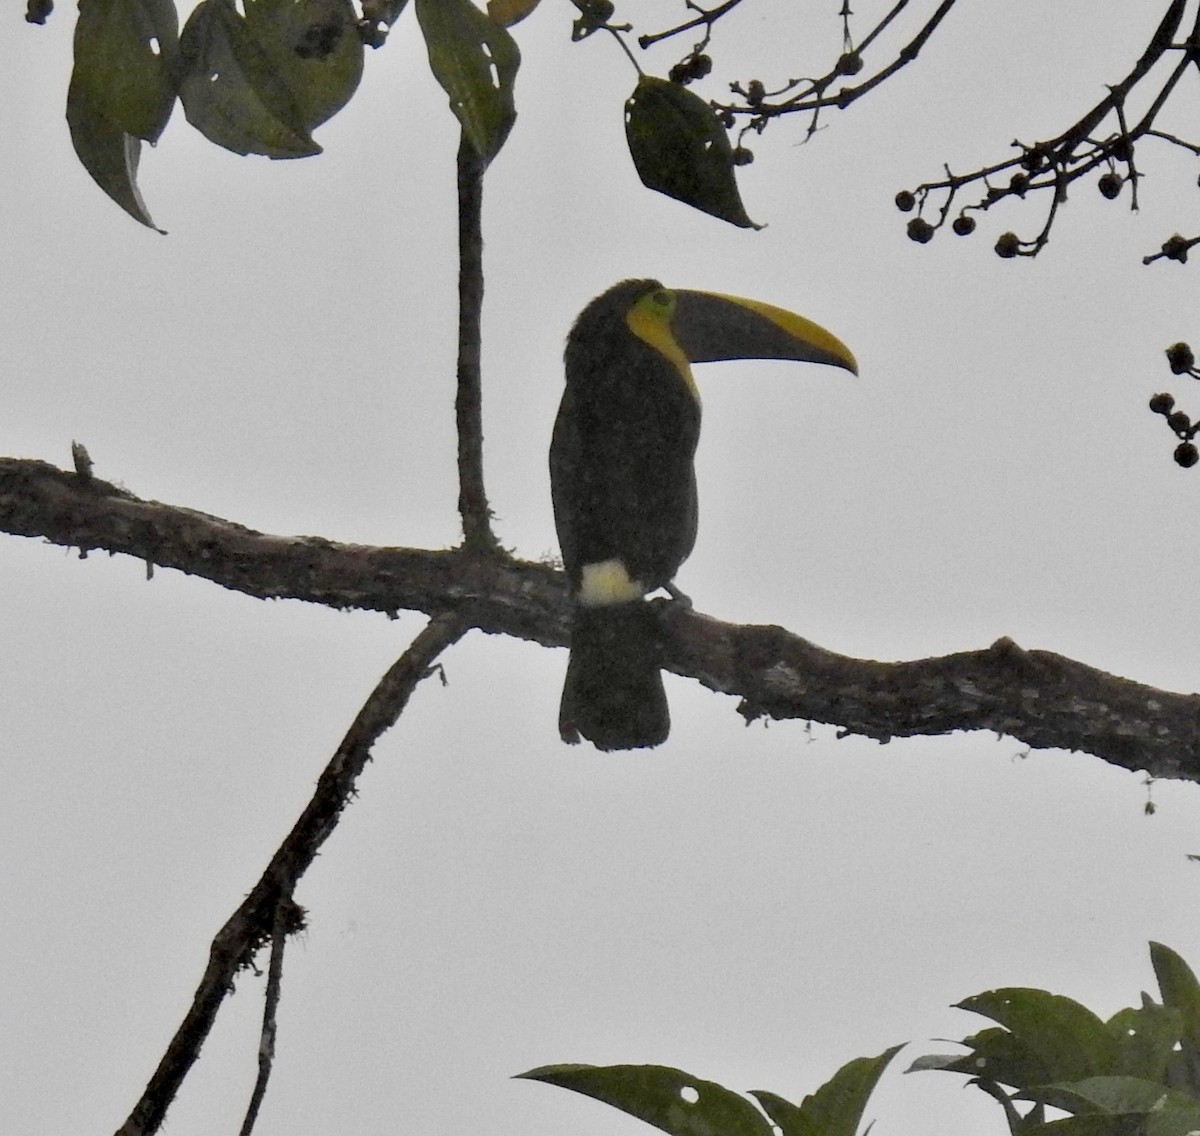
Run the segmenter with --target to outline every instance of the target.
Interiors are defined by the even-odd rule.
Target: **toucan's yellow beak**
[[[817,324],[785,309],[761,302],[728,295],[687,290],[674,290],[676,305],[671,324],[673,335],[689,361],[693,363],[741,359],[780,359],[822,363],[840,367],[858,374],[857,363],[852,353],[839,339]]]

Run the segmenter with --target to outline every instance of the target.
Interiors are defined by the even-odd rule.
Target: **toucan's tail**
[[[560,708],[559,729],[564,742],[577,743],[581,735],[602,751],[658,746],[668,737],[670,725],[668,705],[660,671],[661,648],[657,615],[651,605],[640,600],[623,604],[576,608],[573,622],[570,657]]]

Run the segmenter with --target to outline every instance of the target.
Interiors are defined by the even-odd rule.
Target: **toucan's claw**
[[[663,588],[670,596],[673,603],[678,605],[685,610],[692,610],[694,606],[691,597],[681,591],[672,583],[667,583]]]

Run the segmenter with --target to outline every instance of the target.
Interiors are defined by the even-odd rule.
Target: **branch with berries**
[[[1078,120],[1053,138],[1028,144],[1014,140],[1015,155],[967,174],[955,175],[946,166],[945,177],[896,194],[895,204],[902,212],[918,214],[907,222],[908,237],[918,243],[928,243],[948,221],[954,234],[966,237],[976,230],[977,216],[1012,198],[1023,200],[1040,191],[1049,191],[1050,202],[1043,225],[1036,235],[1026,239],[1011,231],[1000,234],[993,248],[1004,259],[1036,255],[1046,246],[1053,225],[1073,183],[1096,174],[1096,188],[1106,200],[1116,200],[1129,183],[1129,209],[1137,211],[1140,171],[1135,160],[1138,144],[1156,143],[1180,147],[1200,156],[1200,146],[1155,128],[1155,121],[1189,66],[1200,66],[1200,11],[1184,41],[1175,42],[1187,0],[1173,0],[1133,69]],[[1135,90],[1142,94],[1157,65],[1173,53],[1179,57],[1159,85],[1145,100],[1139,118],[1131,115],[1128,108]],[[1145,264],[1161,258],[1185,261],[1188,249],[1200,239],[1189,241],[1177,235],[1167,239],[1159,252],[1145,258]],[[964,190],[973,199],[956,209]]]
[[[1167,425],[1180,441],[1173,452],[1174,461],[1183,468],[1192,468],[1200,459],[1200,452],[1193,440],[1196,434],[1200,432],[1200,422],[1193,423],[1188,414],[1175,408],[1175,399],[1170,393],[1160,392],[1151,397],[1148,408],[1154,413],[1165,417]],[[1193,351],[1186,342],[1177,342],[1166,349],[1165,353],[1171,372],[1176,375],[1189,375],[1200,380],[1200,371],[1197,367]]]
[[[925,245],[946,225],[958,236],[969,236],[977,230],[979,216],[1005,202],[1044,193],[1050,200],[1039,232],[1026,238],[1011,230],[1001,233],[992,247],[1001,258],[1034,257],[1047,245],[1053,225],[1074,183],[1086,178],[1107,201],[1124,197],[1136,212],[1142,172],[1136,159],[1153,145],[1182,148],[1200,157],[1200,145],[1156,127],[1157,119],[1189,67],[1200,69],[1200,11],[1184,38],[1178,39],[1188,0],[1168,0],[1166,10],[1131,70],[1072,124],[1053,137],[1029,143],[1014,139],[1012,155],[963,175],[945,167],[945,176],[897,193],[895,203],[902,212],[916,214],[906,223],[909,238]],[[885,32],[898,27],[915,6],[910,0],[897,0],[860,39],[855,36],[849,0],[841,0],[842,50],[827,73],[817,77],[791,78],[773,85],[757,78],[729,83],[734,99],[709,101],[725,129],[735,131],[734,163],[742,166],[754,160],[746,136],[761,133],[774,121],[796,113],[808,116],[804,142],[820,128],[823,111],[847,108],[917,58],[926,43],[954,7],[956,0],[941,0],[892,55],[870,70],[867,63]],[[714,66],[709,52],[715,25],[738,7],[742,0],[725,0],[706,9],[694,0],[683,0],[689,16],[673,27],[636,38],[643,49],[680,34],[698,32],[697,40],[669,71],[671,81],[685,86],[709,76]],[[1173,236],[1145,260],[1186,259],[1187,250],[1200,240]],[[611,0],[573,0],[578,7],[594,11],[591,19],[612,14]],[[608,30],[632,33],[630,26],[605,24]]]

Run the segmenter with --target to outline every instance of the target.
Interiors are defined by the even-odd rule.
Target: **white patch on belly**
[[[621,559],[613,558],[605,561],[583,565],[582,580],[577,601],[584,606],[592,607],[626,603],[643,598],[646,590],[640,581],[630,579],[627,569]]]

